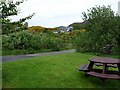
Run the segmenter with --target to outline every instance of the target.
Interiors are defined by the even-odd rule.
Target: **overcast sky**
[[[22,4],[19,6],[20,10],[20,14],[19,14],[16,16],[9,17],[14,21],[19,20],[19,19],[27,16],[33,13],[35,13],[35,15],[31,18],[33,19],[28,20],[29,26],[38,26],[36,25],[47,27],[52,27],[63,26],[67,26],[72,23],[75,22],[82,22],[82,12],[87,11],[87,9],[91,9],[90,8],[95,6],[96,5],[101,5],[101,6],[103,5],[108,6],[106,5],[111,5],[112,10],[116,12],[118,11],[118,3],[120,0],[28,0],[26,1]]]

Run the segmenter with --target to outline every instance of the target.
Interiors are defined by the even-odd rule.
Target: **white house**
[[[59,26],[61,27],[56,27],[59,29],[53,32],[55,33],[66,32],[68,32],[73,30],[73,27],[69,26],[68,27],[64,26]]]

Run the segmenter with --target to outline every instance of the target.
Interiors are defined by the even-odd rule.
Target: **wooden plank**
[[[120,76],[116,74],[107,74],[99,73],[92,71],[85,73],[88,74],[88,75],[100,78],[105,79],[115,79],[120,80]]]
[[[88,64],[86,64],[81,66],[77,69],[80,71],[88,71]]]
[[[116,64],[120,63],[120,59],[108,58],[102,57],[99,57],[95,58],[89,58],[89,61],[91,61],[95,63],[99,63],[110,64]]]
[[[117,65],[115,64],[107,64],[107,67],[110,67],[117,68]],[[103,64],[101,63],[95,63],[96,66],[103,66]]]

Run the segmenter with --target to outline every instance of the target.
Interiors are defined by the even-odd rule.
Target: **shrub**
[[[27,31],[20,31],[22,32],[18,32],[14,33],[8,35],[10,36],[6,36],[4,35],[2,39],[3,39],[2,45],[3,47],[3,49],[11,49],[9,50],[16,49],[20,49],[18,50],[22,49],[26,49],[32,47],[36,48],[34,47],[38,45],[33,44],[37,42],[38,42],[38,38],[35,38],[34,34],[33,36],[32,33],[28,33]]]
[[[4,35],[2,35],[2,49],[7,49],[11,50],[14,49],[14,44],[10,36]]]
[[[57,28],[46,28],[47,31],[53,31],[57,30]]]
[[[79,32],[75,38],[74,41],[74,46],[77,52],[92,52],[90,51],[94,50],[93,44],[91,40],[88,35],[90,33],[86,32]]]
[[[120,20],[120,17],[115,16],[114,12],[111,10],[110,6],[106,7],[106,6],[99,7],[101,6],[97,6],[92,8],[86,13],[84,12],[83,14],[84,18],[83,18],[84,20],[90,22],[85,26],[86,32],[86,33],[79,34],[77,38],[78,41],[76,41],[77,48],[76,46],[77,51],[82,51],[87,52],[85,51],[90,51],[98,53],[118,53],[117,47],[118,48],[120,46],[119,41],[120,37],[120,33],[119,31],[120,25],[118,20]]]
[[[50,43],[49,41],[50,47],[51,49],[55,51],[61,50],[60,49],[65,47],[65,45],[62,39],[58,38],[50,38]]]
[[[61,38],[52,36],[52,37],[45,35],[47,36],[44,36],[45,34],[44,35],[40,34],[33,34],[27,31],[22,31],[20,32],[9,34],[9,36],[5,35],[1,36],[3,37],[3,40],[2,45],[4,50],[25,50],[30,49],[39,50],[48,49],[55,50],[59,50],[65,47],[63,40]]]
[[[28,27],[28,31],[29,31],[33,33],[39,33],[45,30],[45,28],[40,26],[31,26],[33,27]]]

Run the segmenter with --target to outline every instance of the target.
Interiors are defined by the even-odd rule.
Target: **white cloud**
[[[95,6],[96,5],[111,5],[111,8],[116,12],[117,12],[118,6],[118,1],[120,0],[28,0],[26,1],[22,4],[20,5],[21,13],[19,15],[12,17],[11,16],[12,20],[17,20],[21,18],[30,15],[28,14],[36,13],[31,20],[28,21],[30,26],[35,25],[41,25],[47,27],[54,27],[62,25],[65,25],[66,26],[74,22],[82,21],[82,17],[81,19],[82,14],[80,14],[84,11],[85,11],[90,8]]]

